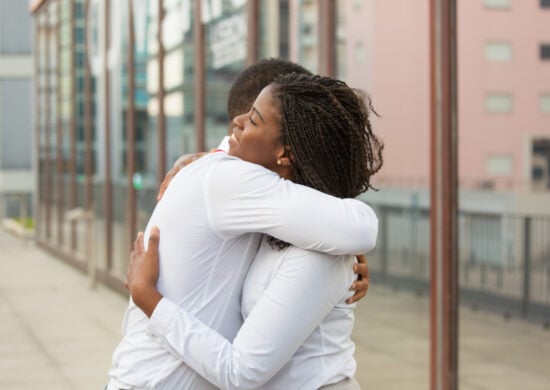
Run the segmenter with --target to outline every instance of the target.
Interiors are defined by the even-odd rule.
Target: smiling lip
[[[234,128],[233,130],[230,137],[229,136],[228,142],[230,146],[236,146],[239,142],[235,134]]]

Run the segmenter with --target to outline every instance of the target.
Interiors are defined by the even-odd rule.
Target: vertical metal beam
[[[75,56],[76,52],[75,37],[76,39],[75,28],[75,3],[74,1],[70,3],[70,33],[71,37],[70,41],[71,75],[71,101],[72,106],[70,124],[70,149],[68,169],[70,176],[69,199],[69,209],[75,209],[77,202],[76,159],[76,134],[77,130],[76,117],[78,110],[78,106],[76,96],[77,87],[75,66],[76,66]],[[76,222],[74,219],[71,223],[71,229],[70,246],[72,251],[76,251],[77,245]]]
[[[205,38],[204,27],[202,20],[201,0],[195,0],[194,17],[194,37],[195,59],[194,67],[195,71],[195,83],[194,87],[195,103],[195,121],[197,142],[196,151],[203,151],[206,149],[205,136],[205,93],[206,89],[205,66]]]
[[[60,248],[64,243],[64,186],[64,182],[63,139],[62,106],[61,81],[62,74],[60,35],[62,19],[61,18],[61,1],[58,0],[55,2],[57,15],[56,34],[56,42],[55,46],[56,50],[57,65],[56,72],[56,84],[55,88],[56,94],[56,120],[57,124],[56,135],[56,200],[57,222],[57,243]]]
[[[112,219],[113,215],[112,210],[112,178],[111,171],[112,167],[111,144],[111,132],[110,119],[111,115],[110,102],[110,78],[108,60],[108,54],[110,46],[110,0],[105,0],[105,8],[104,13],[105,27],[104,46],[105,50],[104,57],[104,82],[105,120],[104,124],[105,132],[105,141],[104,145],[105,151],[105,163],[104,192],[104,214],[106,249],[107,270],[112,270],[112,249],[113,245],[112,234]]]
[[[135,40],[134,21],[133,0],[128,0],[128,29],[129,27],[128,36],[128,98],[126,131],[127,137],[127,154],[126,158],[127,172],[127,233],[128,247],[131,248],[137,228],[136,209],[136,191],[133,185],[133,177],[136,171],[135,162],[135,139],[136,137],[135,124]]]
[[[44,173],[44,186],[45,194],[44,198],[45,216],[45,237],[48,242],[51,238],[51,221],[52,199],[52,186],[51,159],[51,134],[52,130],[51,121],[51,63],[51,38],[52,30],[50,12],[49,7],[43,7],[41,12],[45,13],[45,20],[44,35],[45,43],[44,54],[45,58],[44,63],[45,69],[43,93],[45,93],[45,109],[44,122],[45,140]]]
[[[164,103],[165,94],[164,85],[164,66],[165,52],[163,42],[163,28],[162,28],[164,16],[164,0],[158,0],[158,33],[157,37],[158,43],[158,65],[159,69],[158,78],[158,119],[157,123],[158,141],[158,159],[157,184],[160,185],[166,172],[166,129]]]
[[[89,45],[88,47],[89,38],[87,35],[89,32],[89,26],[90,16],[89,14],[90,0],[85,0],[85,31],[86,37],[84,43],[84,56],[85,60],[84,71],[84,126],[85,148],[85,161],[84,165],[85,175],[85,209],[90,212],[93,210],[93,153],[93,138],[92,134],[93,130],[92,111],[92,104],[93,100],[92,93],[92,79],[89,58]]]
[[[336,8],[334,0],[319,0],[318,5],[318,16],[318,66],[319,74],[331,77],[336,77],[336,41],[335,37],[336,29]]]
[[[259,0],[248,0],[247,5],[247,24],[248,28],[247,35],[247,52],[246,65],[248,66],[256,63],[259,59]]]
[[[36,231],[37,237],[41,239],[43,230],[42,207],[42,198],[44,194],[41,184],[43,171],[41,168],[41,160],[42,156],[41,149],[41,130],[42,108],[40,104],[41,84],[41,67],[40,69],[41,58],[40,41],[42,32],[41,17],[40,13],[34,13],[33,18],[34,42],[34,78],[33,82],[34,102],[33,118],[34,136],[33,142],[34,156],[32,165],[32,169],[36,172],[33,196],[33,206]]]
[[[523,317],[527,317],[529,309],[530,298],[531,282],[531,224],[532,216],[525,216],[524,221],[524,233],[523,242],[524,249],[523,262],[523,284],[522,288],[523,292],[522,297],[522,302],[521,309]]]
[[[431,318],[431,351],[430,355],[431,367],[430,385],[432,390],[458,390],[458,282],[457,225],[457,90],[456,80],[457,74],[456,49],[456,0],[430,0],[431,18],[431,181],[431,292],[430,300]]]

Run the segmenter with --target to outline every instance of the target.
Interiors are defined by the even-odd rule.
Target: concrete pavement
[[[25,243],[0,229],[0,389],[39,389],[72,390],[103,389],[112,352],[120,338],[120,325],[127,298],[102,286],[90,290],[87,277],[59,260],[38,249],[31,243]],[[418,297],[406,292],[396,292],[382,286],[372,285],[366,299],[359,303],[356,313],[357,320],[354,335],[357,346],[356,355],[358,362],[357,378],[364,389],[429,390],[429,303],[427,297]],[[517,319],[506,320],[499,316],[463,308],[460,312],[460,390],[522,389],[531,390],[550,390],[550,332],[537,325]]]

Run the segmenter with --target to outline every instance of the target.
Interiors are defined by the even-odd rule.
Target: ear
[[[277,154],[277,165],[283,167],[291,167],[292,165],[292,158],[290,149],[287,147],[282,147],[280,151]]]

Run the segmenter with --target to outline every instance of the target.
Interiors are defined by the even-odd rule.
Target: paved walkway
[[[31,243],[26,244],[0,229],[0,389],[18,390],[23,389],[82,390],[103,389],[112,352],[120,338],[120,321],[128,299],[101,286],[94,290],[90,289],[86,276],[40,250]],[[358,305],[356,329],[354,336],[357,345],[358,379],[364,389],[428,390],[429,386],[428,299],[403,292],[396,292],[381,286],[373,285],[367,298]],[[460,390],[507,390],[550,390],[550,331],[545,331],[542,326],[518,320],[505,320],[501,317],[463,308],[460,313]]]

